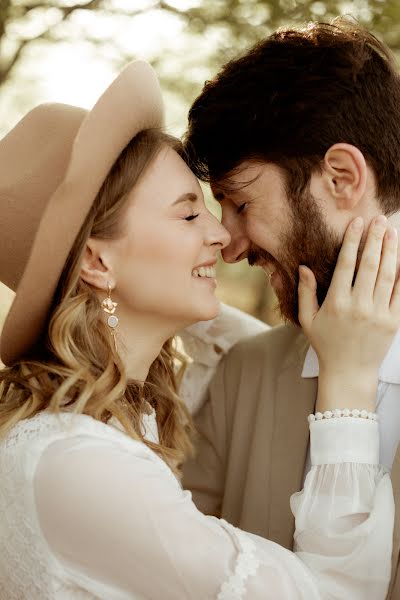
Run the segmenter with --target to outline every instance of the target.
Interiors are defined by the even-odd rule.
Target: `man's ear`
[[[329,148],[324,157],[323,165],[325,184],[336,203],[337,208],[350,210],[356,207],[362,198],[366,190],[367,180],[367,166],[364,156],[360,150],[354,146],[346,143],[337,143]]]
[[[102,290],[107,290],[109,284],[113,289],[115,286],[114,276],[112,270],[108,263],[104,246],[104,242],[90,237],[87,241],[83,256],[80,275],[80,278],[87,283],[96,288]]]

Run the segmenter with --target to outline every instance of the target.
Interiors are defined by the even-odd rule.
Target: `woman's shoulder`
[[[75,444],[78,439],[83,442],[101,445],[110,445],[119,447],[130,453],[137,454],[151,458],[156,455],[141,441],[133,439],[116,426],[103,423],[88,415],[69,412],[54,413],[48,410],[42,410],[32,417],[18,422],[0,442],[0,456],[3,455],[3,460],[8,456],[23,456],[26,461],[32,460],[44,451],[51,443],[63,440]]]

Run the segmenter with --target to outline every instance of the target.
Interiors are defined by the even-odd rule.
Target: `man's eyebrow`
[[[238,189],[234,190],[234,189],[222,191],[220,190],[213,192],[213,196],[216,201],[221,202],[225,200],[230,200],[234,202],[238,200],[238,195],[239,191],[243,196],[245,192],[242,192],[242,188]]]
[[[196,194],[187,192],[178,197],[178,198],[172,205],[174,206],[179,203],[187,201],[195,202],[198,200],[198,196]]]

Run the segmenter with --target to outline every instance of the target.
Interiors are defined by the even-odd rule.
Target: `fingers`
[[[393,227],[389,227],[385,216],[381,215],[372,220],[366,239],[354,285],[352,285],[357,264],[358,253],[363,230],[363,219],[355,219],[346,230],[342,246],[327,297],[337,305],[348,306],[358,318],[363,315],[374,313],[377,319],[400,323],[400,276],[396,276],[398,256],[398,233]],[[319,309],[316,292],[317,286],[314,275],[308,267],[300,266],[299,271],[300,278],[299,285],[299,320],[304,329],[310,327]],[[338,300],[347,298],[346,302],[340,304]]]
[[[391,312],[398,321],[400,317],[400,278],[398,275],[397,278],[393,291],[390,304],[390,308]]]
[[[307,267],[302,264],[299,268],[299,286],[298,290],[299,306],[299,321],[302,327],[307,331],[319,309],[316,292],[317,292],[317,285],[315,277],[312,271]]]
[[[387,220],[385,216],[380,215],[371,222],[366,240],[353,290],[354,296],[364,302],[373,299],[374,291],[380,266],[383,241],[386,232]]]
[[[329,290],[329,295],[346,292],[350,292],[352,285],[357,261],[358,251],[363,231],[364,224],[362,217],[358,217],[352,221],[346,230],[334,273]]]
[[[396,277],[397,263],[398,237],[396,229],[389,227],[384,235],[379,269],[376,281],[374,296],[374,306],[377,308],[388,308],[391,302]]]

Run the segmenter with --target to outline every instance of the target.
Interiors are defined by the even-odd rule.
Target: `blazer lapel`
[[[268,530],[270,539],[290,549],[293,548],[294,520],[289,503],[290,496],[301,489],[309,442],[309,428],[307,420],[307,416],[314,411],[317,393],[317,378],[311,379],[303,379],[301,375],[308,344],[303,336],[299,336],[292,350],[288,355],[277,378],[277,386],[272,447],[272,461],[269,491],[270,499],[269,525]]]

